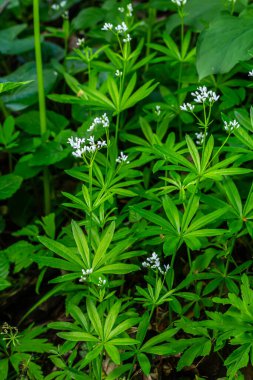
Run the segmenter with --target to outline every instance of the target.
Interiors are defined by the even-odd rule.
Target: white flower
[[[158,117],[161,113],[161,107],[158,105],[156,105],[155,108],[155,112]]]
[[[76,41],[76,46],[79,47],[83,46],[85,43],[85,38],[78,38],[77,43]]]
[[[133,13],[133,7],[131,3],[130,2],[127,6],[127,12],[128,10],[127,15],[127,17],[131,17]]]
[[[91,132],[96,126],[100,124],[105,128],[109,127],[109,121],[108,117],[106,113],[105,113],[100,117],[96,117],[93,121],[88,130],[88,132]]]
[[[90,274],[94,271],[93,270],[92,268],[88,269],[82,269],[82,274],[79,280],[79,282],[84,282],[88,279],[87,278],[89,275]]]
[[[191,93],[191,94],[194,98],[194,101],[197,103],[204,103],[208,100],[211,104],[212,103],[218,100],[220,96],[216,94],[216,93],[212,91],[208,91],[206,86],[198,87],[196,91]]]
[[[189,111],[192,112],[194,110],[195,106],[189,103],[184,103],[184,104],[180,106],[180,109],[184,111],[188,111],[187,112]]]
[[[196,144],[198,145],[202,145],[204,141],[204,138],[209,134],[206,132],[207,133],[201,132],[197,133],[195,133],[196,137]]]
[[[143,267],[148,268],[155,270],[157,270],[162,274],[166,274],[170,267],[169,263],[168,265],[164,265],[164,271],[161,267],[160,259],[156,253],[157,252],[153,252],[151,256],[152,257],[147,258],[147,260],[142,263]]]
[[[126,26],[125,22],[122,22],[122,23],[116,26],[115,28],[116,32],[120,34],[126,32],[128,29],[127,24]]]
[[[66,1],[64,0],[60,2],[60,7],[64,8],[66,4]]]
[[[251,70],[250,72],[249,70],[248,76],[253,77],[253,70]]]
[[[56,11],[60,9],[60,5],[58,4],[52,4],[51,8],[54,10],[56,10]]]
[[[235,120],[228,122],[224,121],[224,129],[229,133],[231,133],[234,129],[238,129],[240,126],[240,124]]]
[[[122,7],[118,7],[118,11],[122,13],[124,13],[125,9]]]
[[[106,142],[102,140],[100,141],[95,142],[94,136],[90,136],[87,140],[84,138],[72,137],[68,139],[68,143],[70,144],[73,149],[72,155],[78,158],[78,157],[82,157],[86,153],[90,154],[95,152],[100,149],[107,146]]]
[[[129,156],[125,155],[124,154],[122,151],[116,160],[117,163],[122,163],[124,162],[128,164],[131,162],[129,160],[128,162],[128,157]]]
[[[115,73],[115,76],[119,77],[123,75],[122,71],[121,71],[117,69]]]
[[[105,23],[101,29],[101,30],[105,31],[112,30],[113,26],[113,24],[109,23]]]
[[[99,281],[97,285],[98,287],[102,287],[106,284],[106,280],[104,279],[101,278],[103,277],[99,277]]]
[[[125,43],[130,42],[132,38],[131,38],[130,34],[127,34],[126,38],[123,39],[124,44]]]
[[[186,4],[187,0],[171,0],[171,2],[179,6],[182,6]]]

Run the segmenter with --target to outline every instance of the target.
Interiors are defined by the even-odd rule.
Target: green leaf
[[[132,264],[117,263],[113,264],[107,265],[96,270],[96,273],[109,274],[125,274],[130,273],[136,271],[140,269],[139,266]]]
[[[115,323],[117,318],[120,311],[121,306],[121,302],[119,301],[117,301],[111,308],[106,318],[104,326],[104,335],[105,339],[107,339]]]
[[[94,257],[92,265],[93,269],[96,269],[99,265],[105,255],[106,252],[112,240],[114,234],[115,226],[115,222],[112,222],[104,234],[99,244]]]
[[[124,373],[128,371],[132,368],[132,364],[130,362],[129,364],[125,364],[120,366],[116,368],[111,372],[110,373],[105,379],[106,380],[114,380],[120,378]]]
[[[6,174],[8,175],[4,175],[0,176],[0,200],[3,200],[11,197],[20,187],[23,179],[21,177],[14,174]]]
[[[71,223],[72,225],[72,230],[73,234],[78,250],[79,253],[82,259],[85,264],[86,268],[89,268],[90,270],[90,254],[86,238],[83,232],[77,223],[76,223],[73,219]]]
[[[114,363],[120,365],[121,361],[120,357],[120,353],[118,349],[114,345],[106,342],[104,346],[107,353]]]
[[[198,173],[200,173],[200,166],[201,168],[200,161],[200,157],[197,149],[195,144],[192,139],[191,139],[189,135],[186,135],[185,140],[186,138],[187,145],[192,158]]]
[[[60,332],[62,333],[57,333],[57,334],[59,337],[69,341],[73,341],[90,342],[98,342],[98,338],[95,337],[88,333],[82,332]]]
[[[1,291],[11,286],[11,283],[5,279],[4,279],[0,277],[0,291]]]
[[[187,234],[194,231],[201,229],[204,226],[212,223],[219,220],[221,216],[224,216],[228,210],[228,208],[223,208],[219,210],[217,210],[211,213],[198,218],[198,219],[192,221],[191,225],[190,226],[187,230]]]
[[[197,69],[200,80],[209,75],[225,73],[229,72],[238,62],[250,59],[249,51],[252,47],[253,41],[253,21],[251,17],[244,16],[237,17],[226,14],[216,17],[214,21],[210,23],[209,28],[202,32],[199,38],[197,48]]]
[[[23,82],[8,82],[0,83],[0,93],[1,93],[12,90],[21,86],[31,83],[33,81],[25,81]]]
[[[93,301],[89,298],[87,298],[86,302],[88,315],[91,323],[97,334],[102,340],[103,338],[103,330],[101,321],[96,307]]]
[[[168,218],[170,222],[177,232],[180,233],[180,219],[178,210],[173,201],[170,197],[166,196],[163,199],[163,207]]]
[[[0,365],[0,369],[1,379],[3,380],[7,380],[8,376],[8,369],[9,359],[7,358],[3,358],[2,360],[1,358]]]
[[[142,370],[145,375],[149,375],[150,373],[151,368],[151,364],[147,356],[143,353],[138,353],[137,356],[138,361]]]
[[[79,257],[69,248],[62,244],[52,239],[45,237],[43,237],[39,236],[38,239],[44,246],[64,259],[68,260],[72,263],[79,264],[81,268],[83,264]]]
[[[152,85],[153,81],[154,80],[150,80],[138,89],[124,104],[121,104],[121,110],[124,110],[132,107],[137,103],[144,99],[157,87],[158,83]]]
[[[240,217],[242,217],[242,204],[239,192],[238,192],[237,188],[232,180],[228,177],[226,178],[225,178],[223,182],[223,186],[225,190],[227,196],[231,205],[237,212]]]

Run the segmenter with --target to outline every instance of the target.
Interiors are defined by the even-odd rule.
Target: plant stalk
[[[38,87],[39,108],[40,122],[40,127],[41,137],[47,132],[46,112],[45,96],[44,89],[43,70],[41,49],[40,28],[39,4],[39,0],[33,0],[33,7],[34,29],[35,55]],[[50,203],[50,176],[48,168],[44,168],[43,173],[44,202],[44,210],[45,214],[49,214],[51,206]]]

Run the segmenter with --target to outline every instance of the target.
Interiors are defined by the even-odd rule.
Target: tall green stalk
[[[33,7],[34,29],[35,51],[36,65],[38,88],[39,105],[40,123],[40,127],[41,137],[45,134],[47,130],[46,119],[46,109],[44,87],[43,73],[42,58],[41,49],[40,32],[40,28],[39,5],[39,0],[33,0]],[[44,168],[43,173],[44,202],[44,210],[45,214],[50,214],[50,187],[49,172],[48,168]]]

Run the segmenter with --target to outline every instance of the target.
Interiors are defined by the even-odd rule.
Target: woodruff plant
[[[219,365],[227,368],[228,379],[239,376],[249,362],[252,349],[250,340],[251,308],[251,256],[243,262],[238,251],[252,250],[249,239],[252,235],[252,171],[248,163],[252,157],[252,113],[234,111],[233,107],[245,101],[243,87],[234,101],[232,86],[242,86],[230,78],[239,70],[223,78],[215,73],[196,84],[196,62],[201,55],[195,48],[196,33],[192,32],[188,14],[191,10],[191,2],[176,0],[166,3],[168,14],[176,8],[179,18],[155,18],[160,5],[156,3],[117,4],[112,11],[107,1],[101,13],[89,10],[98,24],[73,39],[73,49],[69,52],[72,31],[84,16],[88,23],[94,21],[84,13],[72,22],[64,17],[62,30],[47,29],[48,33],[64,41],[63,64],[53,61],[54,69],[67,88],[64,94],[52,94],[48,96],[56,108],[66,104],[73,118],[72,129],[44,131],[42,135],[45,145],[63,144],[67,149],[55,152],[67,161],[66,172],[71,178],[71,185],[76,182],[76,190],[64,189],[64,212],[57,210],[56,221],[66,221],[61,232],[52,214],[42,219],[41,224],[47,236],[39,236],[35,224],[22,228],[16,236],[29,236],[27,266],[36,261],[41,271],[37,284],[38,292],[45,275],[49,276],[52,287],[22,319],[54,295],[65,297],[65,312],[58,322],[52,321],[48,324],[55,348],[41,340],[40,352],[49,352],[52,365],[47,363],[47,379],[133,379],[141,372],[150,377],[155,370],[163,377],[170,358],[179,372],[191,367],[196,373],[211,353],[217,352]],[[14,348],[15,331],[8,327],[1,342],[3,362],[0,366],[6,373],[10,362],[16,372],[17,363],[30,363],[32,346],[36,339],[31,339],[28,348],[25,339],[29,332],[23,331],[24,339]],[[15,131],[13,123],[9,117],[0,131],[1,143],[10,154],[19,136]],[[6,251],[9,260],[20,266],[14,251],[23,247],[25,242]],[[27,365],[29,376],[40,380],[42,376],[40,368]],[[64,12],[70,4],[63,2],[54,5],[49,11]],[[221,14],[220,28],[229,19],[232,24],[237,18]],[[135,9],[140,17],[148,11],[148,22],[138,21]],[[200,47],[213,26],[210,22],[210,30],[206,30],[199,42]],[[37,49],[37,61],[41,75],[42,63]],[[38,17],[35,43],[39,44]],[[173,30],[177,25],[180,29],[180,39]],[[44,123],[46,115],[42,105],[41,115]],[[61,160],[58,169],[66,166]],[[13,342],[7,344],[9,334]],[[102,39],[106,44],[99,46]]]

